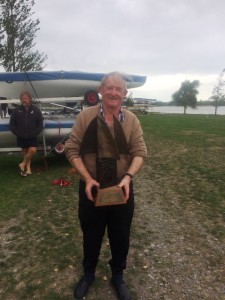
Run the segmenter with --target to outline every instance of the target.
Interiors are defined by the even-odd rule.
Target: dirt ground
[[[140,236],[145,235],[143,240],[144,245],[143,252],[136,254],[143,261],[142,270],[132,281],[133,286],[136,293],[136,299],[153,299],[175,300],[179,299],[192,300],[206,299],[211,300],[225,300],[225,244],[223,240],[216,239],[208,230],[210,226],[209,221],[201,213],[203,204],[190,203],[184,207],[180,205],[181,201],[170,189],[169,183],[165,184],[164,189],[162,189],[162,182],[158,185],[156,180],[148,179],[144,189],[142,182],[145,180],[145,174],[150,172],[142,172],[138,181],[140,190],[136,198],[137,205],[135,214],[136,230],[142,229],[139,233]]]
[[[225,245],[224,240],[219,240],[209,233],[210,222],[202,213],[204,210],[201,203],[191,202],[184,206],[180,205],[181,199],[170,189],[169,180],[165,180],[165,186],[160,177],[153,180],[149,177],[150,171],[147,165],[140,174],[135,182],[136,200],[136,205],[128,264],[127,270],[125,275],[126,281],[132,292],[132,299],[145,300],[198,300],[202,299],[207,300],[225,300]],[[91,292],[86,299],[106,299],[111,300],[116,299],[115,295],[107,281],[101,280],[104,274],[97,274],[98,277],[97,282],[92,288],[97,290],[95,296]]]
[[[169,181],[160,177],[152,179],[149,175],[151,173],[150,166],[145,166],[135,181],[136,204],[132,230],[130,250],[125,278],[132,292],[132,300],[156,300],[160,299],[167,300],[225,300],[225,243],[209,233],[210,221],[202,214],[204,203],[191,202],[183,206],[179,197],[170,187]],[[110,286],[109,281],[110,271],[100,267],[97,272],[96,280],[85,299],[104,300],[115,300],[116,296]],[[62,295],[59,299],[73,299],[73,286],[79,278],[79,266],[69,266],[69,267],[55,278],[55,291]],[[7,228],[14,225],[8,222],[3,227],[1,233],[2,239]],[[16,293],[3,300],[17,300]],[[43,298],[37,294],[35,299],[46,300],[51,298]],[[18,285],[14,288],[19,290],[24,287]],[[106,241],[102,249],[108,246]],[[106,261],[105,255],[101,258]],[[20,214],[20,219],[24,217]]]

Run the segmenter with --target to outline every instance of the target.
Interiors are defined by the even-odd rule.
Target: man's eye
[[[108,92],[109,91],[112,91],[114,89],[111,87],[107,87]]]

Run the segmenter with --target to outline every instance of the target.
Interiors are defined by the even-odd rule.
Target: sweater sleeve
[[[81,112],[77,117],[75,122],[74,123],[70,134],[68,139],[65,144],[65,151],[67,158],[71,163],[74,158],[80,157],[80,148],[84,133],[84,128],[85,116],[83,112]]]
[[[131,130],[128,142],[129,146],[130,156],[131,154],[131,159],[138,156],[139,157],[143,157],[141,158],[146,159],[147,157],[147,149],[143,136],[143,130],[142,130],[140,122],[137,117],[133,114],[129,116],[129,126],[127,125],[128,128],[131,128]]]

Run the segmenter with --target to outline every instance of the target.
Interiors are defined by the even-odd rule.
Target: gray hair
[[[120,82],[124,84],[124,88],[127,89],[127,85],[126,80],[127,79],[125,74],[115,71],[113,72],[112,72],[105,74],[101,81],[100,88],[104,85],[105,85],[106,81],[110,78],[113,78],[115,81]]]

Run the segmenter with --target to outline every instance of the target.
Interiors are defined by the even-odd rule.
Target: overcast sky
[[[46,70],[76,70],[92,72],[108,72],[117,70],[127,73],[148,76],[147,83],[142,87],[133,90],[133,96],[151,98],[164,101],[170,101],[173,93],[179,89],[181,83],[185,80],[199,80],[200,84],[198,100],[207,99],[211,96],[212,90],[220,73],[225,67],[225,0],[62,0],[36,0],[33,9],[35,18],[40,18],[40,29],[36,35],[37,49],[48,56]]]

